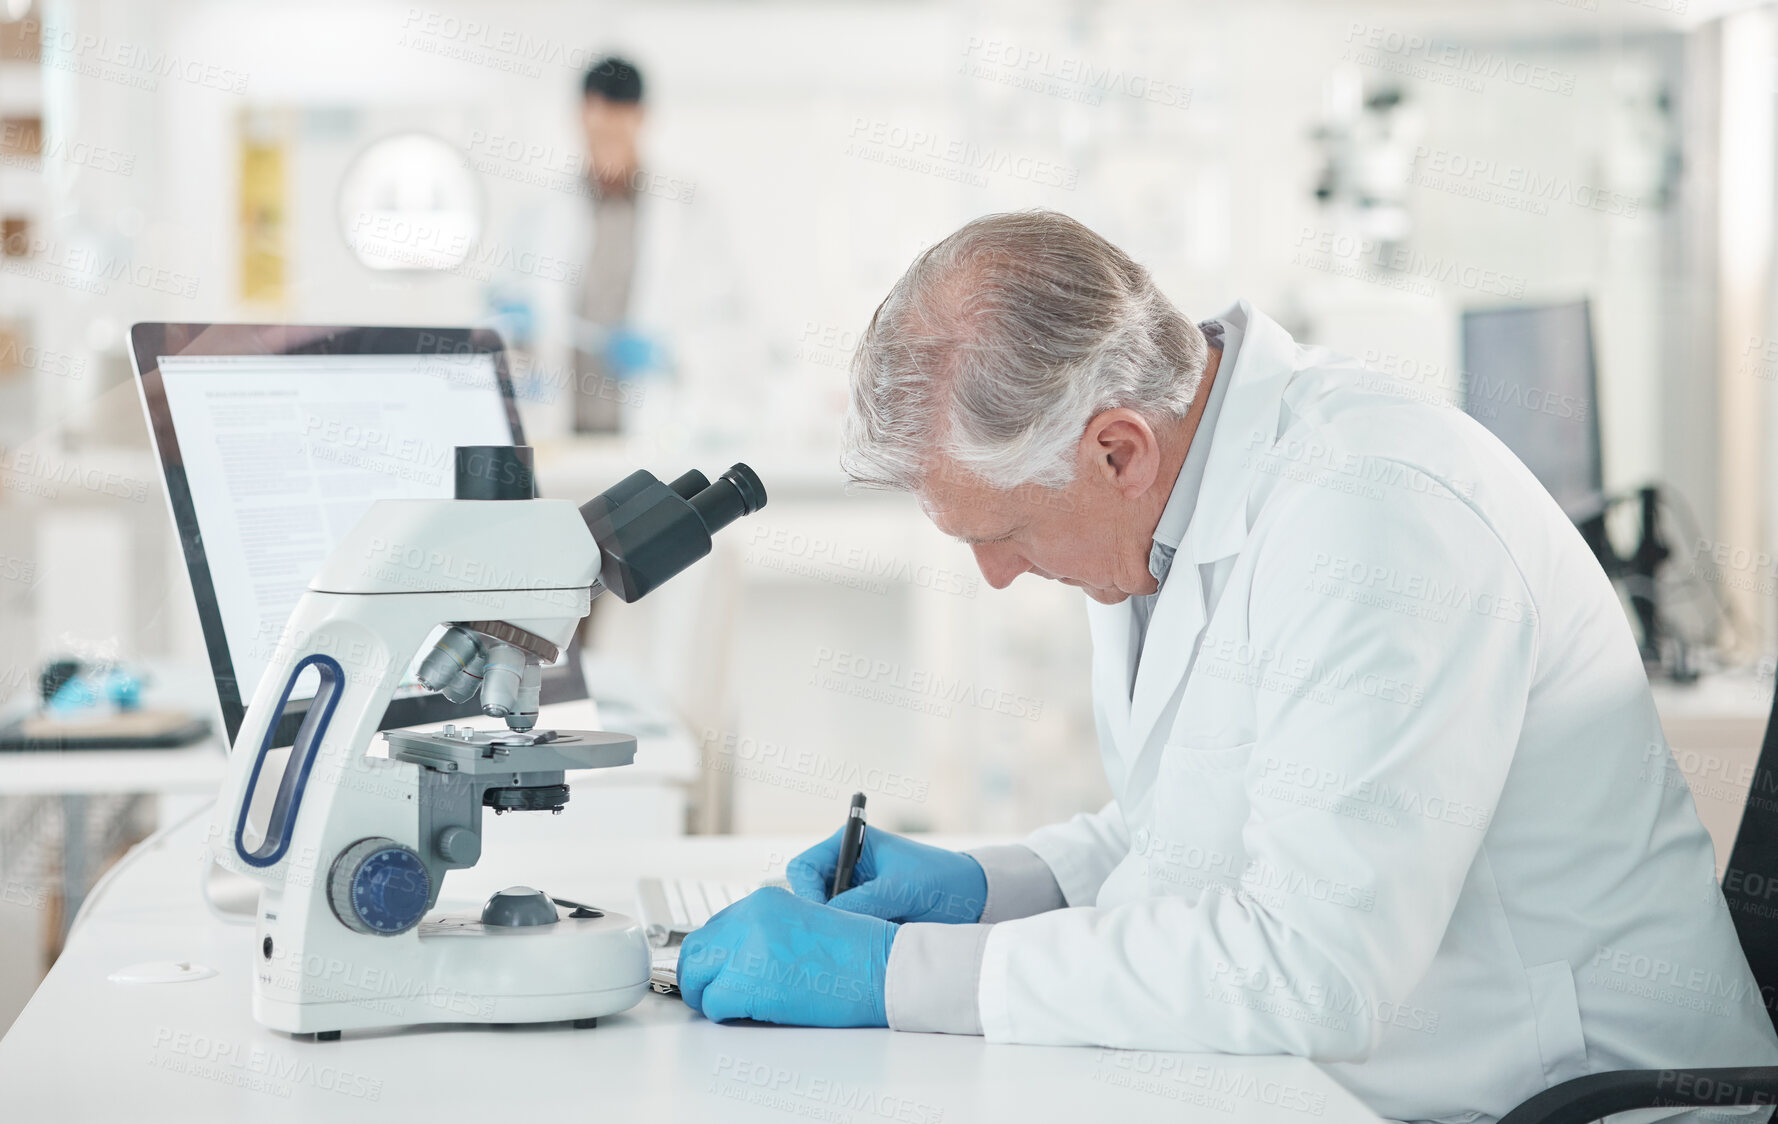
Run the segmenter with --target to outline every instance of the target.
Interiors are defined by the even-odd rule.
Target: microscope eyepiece
[[[763,483],[752,469],[744,463],[737,463],[720,476],[720,480],[729,482],[741,494],[744,504],[743,514],[752,514],[765,506],[767,496]]]
[[[697,494],[686,498],[703,523],[711,535],[743,515],[752,513],[764,505],[765,493],[763,485],[752,469],[744,464],[737,464],[721,475],[715,483],[709,485]]]
[[[634,601],[710,552],[712,535],[744,515],[759,511],[767,501],[764,485],[749,466],[736,463],[712,484],[701,472],[689,471],[667,485],[647,471],[637,471],[580,507],[581,513],[602,554],[601,583],[625,602]]]
[[[528,500],[536,497],[533,450],[530,446],[458,446],[455,450],[455,498],[470,500]]]

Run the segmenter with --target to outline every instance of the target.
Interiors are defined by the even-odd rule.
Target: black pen
[[[852,797],[847,820],[843,830],[830,897],[835,897],[851,888],[855,865],[862,848],[866,823],[865,816],[865,793],[859,792]]]

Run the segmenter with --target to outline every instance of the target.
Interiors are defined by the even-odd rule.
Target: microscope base
[[[634,1007],[648,991],[651,955],[640,925],[628,916],[612,913],[586,919],[565,915],[553,924],[519,928],[485,925],[476,911],[434,913],[409,932],[393,937],[366,936],[344,929],[318,934],[305,949],[279,950],[268,964],[257,947],[253,1015],[266,1028],[326,1039],[333,1031],[429,1024],[504,1024],[570,1021],[577,1026]]]

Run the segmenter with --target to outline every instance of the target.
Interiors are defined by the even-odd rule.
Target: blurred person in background
[[[581,433],[609,433],[618,430],[624,361],[639,358],[625,352],[647,346],[622,337],[629,319],[638,248],[638,189],[644,183],[638,150],[645,117],[643,76],[634,64],[615,55],[596,61],[584,75],[581,117],[587,155],[586,168],[592,215],[591,239],[576,308],[574,430]]]
[[[736,395],[764,374],[762,319],[749,308],[741,273],[703,186],[681,171],[665,172],[652,165],[645,148],[651,101],[639,66],[614,54],[597,60],[583,76],[580,119],[586,151],[583,273],[573,306],[573,430],[588,435],[670,426],[697,437],[715,424],[750,425]]]

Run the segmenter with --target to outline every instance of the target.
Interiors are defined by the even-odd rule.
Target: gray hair
[[[1065,486],[1074,476],[1076,445],[1092,416],[1122,406],[1156,422],[1188,413],[1206,367],[1207,346],[1202,332],[1166,299],[1143,266],[1082,224],[1059,213],[1041,210],[979,217],[920,255],[880,304],[851,361],[851,406],[845,428],[842,467],[856,483],[912,491],[919,488],[937,455],[996,488]]]

